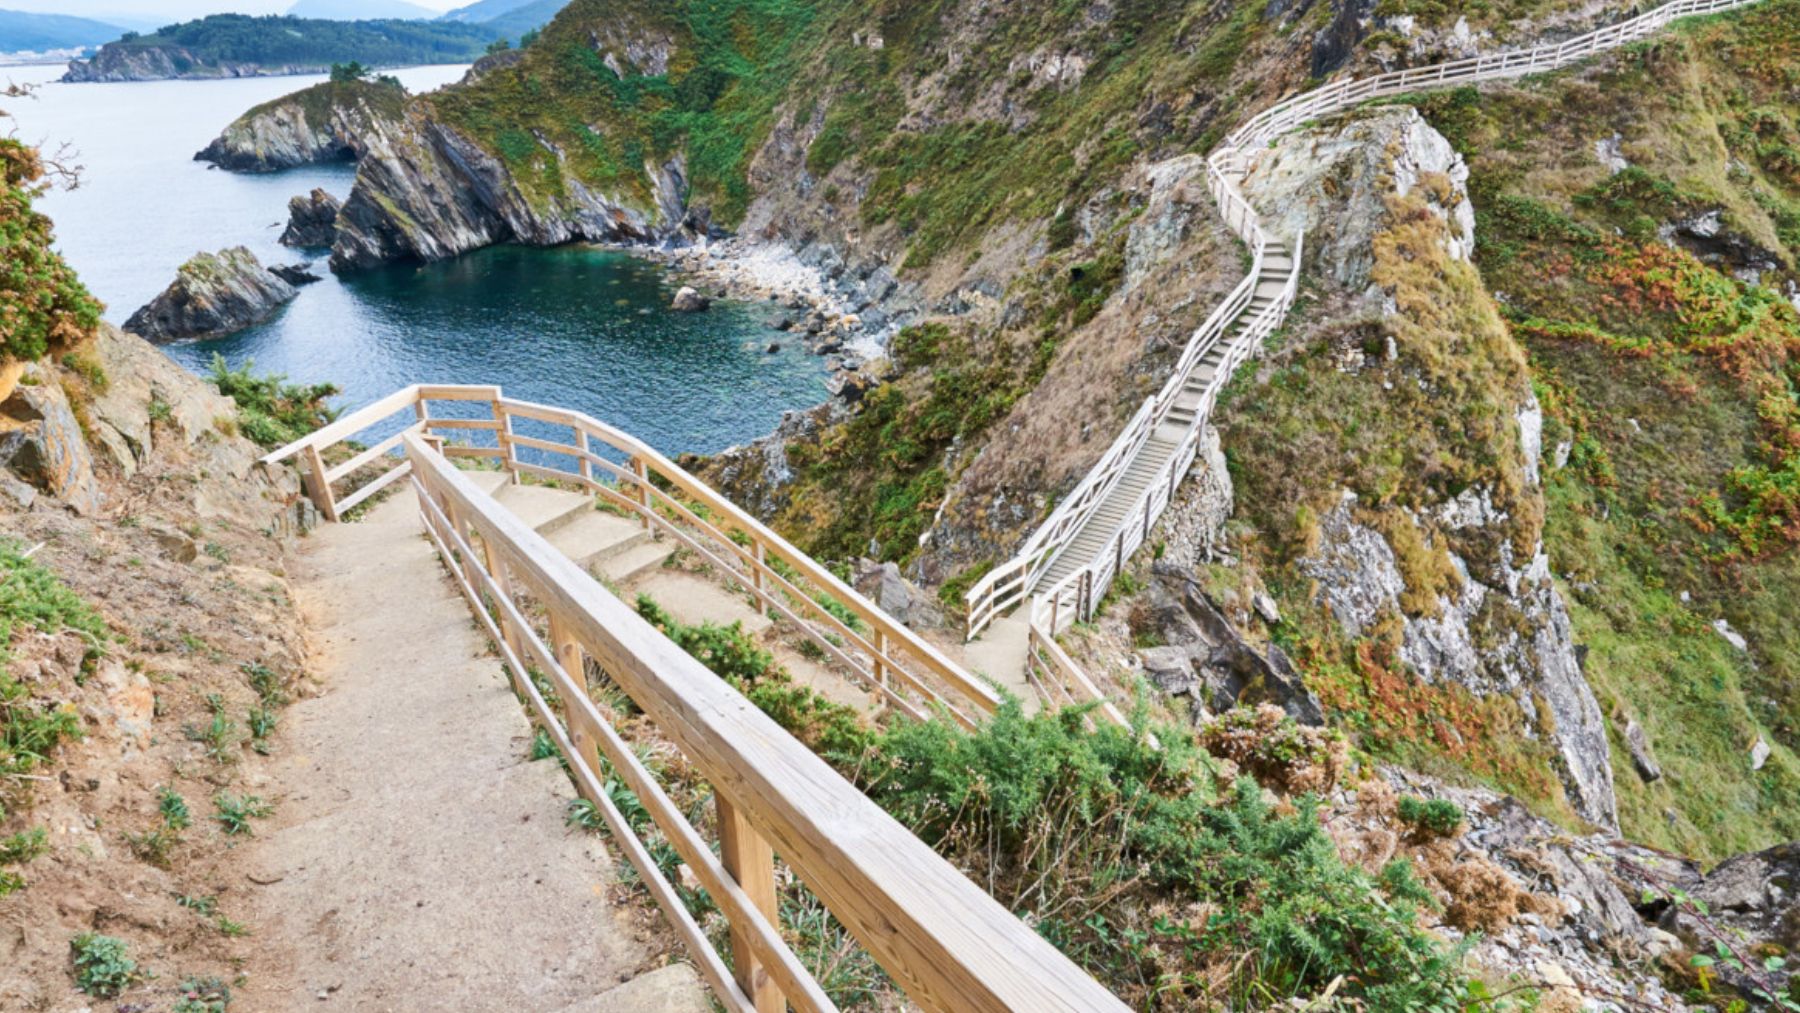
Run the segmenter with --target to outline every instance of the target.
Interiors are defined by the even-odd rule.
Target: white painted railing
[[[1562,68],[1599,52],[1644,39],[1677,19],[1749,5],[1759,0],[1676,0],[1659,8],[1571,39],[1357,79],[1340,80],[1275,104],[1239,126],[1208,158],[1208,183],[1224,222],[1253,250],[1255,266],[1192,338],[1163,393],[1180,390],[1198,359],[1231,326],[1253,295],[1269,240],[1238,185],[1256,151],[1297,126],[1373,99],[1446,86],[1517,77]],[[1094,559],[1035,598],[1031,615],[1051,636],[1090,614],[1126,559],[1142,543],[1193,459],[1198,439],[1220,387],[1268,334],[1278,328],[1294,296],[1303,237],[1296,236],[1293,266],[1281,298],[1240,335],[1214,379],[1188,433],[1122,525],[1116,529]],[[1011,559],[995,567],[968,591],[968,634],[972,639],[993,620],[1034,594],[1042,577],[1061,552],[1066,551],[1100,505],[1117,486],[1168,410],[1154,398],[1147,400],[1099,462]]]

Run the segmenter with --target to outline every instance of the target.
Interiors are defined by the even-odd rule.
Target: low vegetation
[[[1476,262],[1491,289],[1506,292],[1510,329],[1529,354],[1536,395],[1545,408],[1546,542],[1586,655],[1584,667],[1611,725],[1622,824],[1628,836],[1710,859],[1800,836],[1800,694],[1800,639],[1791,622],[1791,603],[1800,597],[1800,416],[1792,410],[1800,387],[1800,315],[1778,288],[1800,262],[1800,183],[1788,154],[1800,142],[1793,67],[1800,66],[1800,7],[1772,2],[1695,23],[1606,59],[1594,69],[1496,91],[1461,90],[1419,98],[1417,105],[1469,160],[1478,219]],[[1635,770],[1622,733],[1629,720],[1641,725],[1665,776],[1649,783]],[[1615,144],[1624,163],[1612,171],[1593,160],[1570,164],[1551,153],[1593,149],[1597,140]],[[1760,735],[1777,748],[1761,770],[1751,770],[1747,752]],[[1715,625],[1722,622],[1751,646],[1740,652]],[[1742,271],[1745,258],[1759,262],[1758,282]],[[1631,95],[1629,116],[1609,97]]]
[[[304,385],[288,383],[280,374],[257,375],[250,359],[234,370],[221,355],[214,354],[209,379],[220,393],[234,399],[238,408],[238,427],[243,435],[265,448],[278,447],[297,440],[336,418],[338,411],[327,404],[327,399],[341,392],[337,386],[327,383]]]
[[[90,643],[90,657],[97,657],[110,637],[106,625],[90,605],[67,588],[55,575],[31,559],[25,546],[0,538],[0,774],[21,775],[30,773],[63,741],[80,735],[81,722],[72,709],[40,697],[33,687],[17,681],[9,669],[15,638],[28,630],[43,633],[77,632]],[[7,790],[0,787],[0,816],[6,811]]]
[[[873,799],[1132,1004],[1145,1009],[1187,1009],[1228,1002],[1250,1009],[1317,993],[1341,977],[1340,994],[1361,999],[1372,1009],[1450,1009],[1465,993],[1460,954],[1423,931],[1417,915],[1434,902],[1407,864],[1398,861],[1372,875],[1343,864],[1320,823],[1312,796],[1298,793],[1292,805],[1271,803],[1254,779],[1232,776],[1184,729],[1156,727],[1157,749],[1140,730],[1087,726],[1079,709],[1027,717],[1013,701],[975,732],[944,718],[879,725],[798,685],[742,627],[680,624],[649,597],[638,598],[638,612],[852,778]],[[1228,714],[1225,727],[1261,728],[1273,738],[1253,767],[1273,786],[1302,785],[1322,791],[1344,772],[1343,743],[1301,728],[1278,714]],[[783,902],[784,924],[809,953],[829,953],[834,961],[847,951],[842,931],[801,887],[789,882]],[[893,987],[872,970],[831,962],[823,980],[841,1004],[880,1006]],[[650,832],[649,816],[621,784],[607,787],[638,832]],[[599,826],[594,808],[581,802],[571,809],[572,824]],[[651,845],[675,882],[676,855]],[[703,893],[688,891],[690,908],[710,910]],[[601,691],[617,713],[624,703]]]

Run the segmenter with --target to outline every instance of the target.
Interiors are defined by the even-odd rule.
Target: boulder
[[[928,593],[906,579],[901,573],[897,565],[891,562],[877,563],[865,560],[852,583],[858,592],[871,600],[897,621],[911,628],[927,628],[943,626],[944,618],[936,600]]]
[[[93,471],[92,460],[80,426],[61,387],[34,366],[28,368],[21,382],[0,406],[0,467],[11,472],[18,482],[62,501],[77,513],[89,514],[99,510],[103,497]],[[23,492],[12,495],[27,505],[35,497]]]
[[[1800,947],[1800,842],[1791,842],[1757,852],[1731,857],[1686,890],[1693,903],[1672,905],[1664,912],[1662,927],[1675,934],[1696,951],[1712,952],[1716,940],[1725,939],[1745,953],[1791,952]],[[1757,958],[1749,972],[1720,964],[1714,969],[1732,986],[1746,992],[1762,988],[1780,995],[1797,966],[1792,962],[1777,971],[1763,971]]]
[[[298,287],[322,281],[322,276],[312,269],[311,265],[304,263],[294,263],[296,264],[278,265],[269,269],[270,273],[291,285]]]
[[[322,189],[315,188],[309,195],[292,197],[289,202],[289,223],[278,241],[285,247],[330,248],[336,239],[338,217],[342,205],[338,199]]]
[[[216,254],[199,254],[180,267],[176,280],[162,293],[131,316],[126,322],[125,329],[155,342],[220,337],[266,320],[297,294],[293,286],[268,272],[247,248],[235,247]]]
[[[1170,695],[1190,695],[1200,688],[1200,681],[1195,672],[1192,661],[1187,651],[1180,647],[1172,646],[1160,646],[1137,651],[1138,659],[1146,679],[1164,693]]]
[[[1624,738],[1635,768],[1641,778],[1646,782],[1653,782],[1662,778],[1662,770],[1651,751],[1644,728],[1633,718],[1627,722],[1624,732]]]
[[[670,307],[677,312],[699,312],[707,310],[710,306],[710,300],[690,286],[683,286],[676,292]]]

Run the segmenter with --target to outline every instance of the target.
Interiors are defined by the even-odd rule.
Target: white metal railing
[[[1571,39],[1357,79],[1343,79],[1280,102],[1242,123],[1207,159],[1208,184],[1223,220],[1254,252],[1253,269],[1192,337],[1163,392],[1180,391],[1194,365],[1251,301],[1269,242],[1255,210],[1237,187],[1255,152],[1296,126],[1370,100],[1428,88],[1516,77],[1561,68],[1599,52],[1646,38],[1677,19],[1751,5],[1759,0],[1675,0],[1656,9]],[[1295,291],[1303,236],[1295,236],[1294,263],[1280,300],[1240,335],[1211,385],[1188,433],[1136,505],[1093,560],[1037,596],[1032,609],[1033,622],[1046,621],[1051,635],[1089,614],[1125,560],[1140,545],[1194,458],[1198,437],[1222,384],[1263,338],[1279,326]],[[1011,559],[995,567],[967,592],[969,638],[1030,595],[1058,556],[1067,550],[1120,481],[1170,408],[1153,397],[1144,403],[1102,458]]]

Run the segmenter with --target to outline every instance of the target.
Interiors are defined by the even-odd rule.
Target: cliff
[[[169,341],[224,336],[267,319],[298,294],[293,286],[265,269],[249,249],[237,247],[214,254],[200,253],[180,267],[177,277],[165,291],[134,313],[126,322],[127,329],[153,341]]]
[[[194,158],[228,170],[243,172],[270,172],[315,163],[357,160],[369,148],[369,137],[401,121],[407,94],[396,80],[331,80],[253,108],[228,125],[223,132]]]

